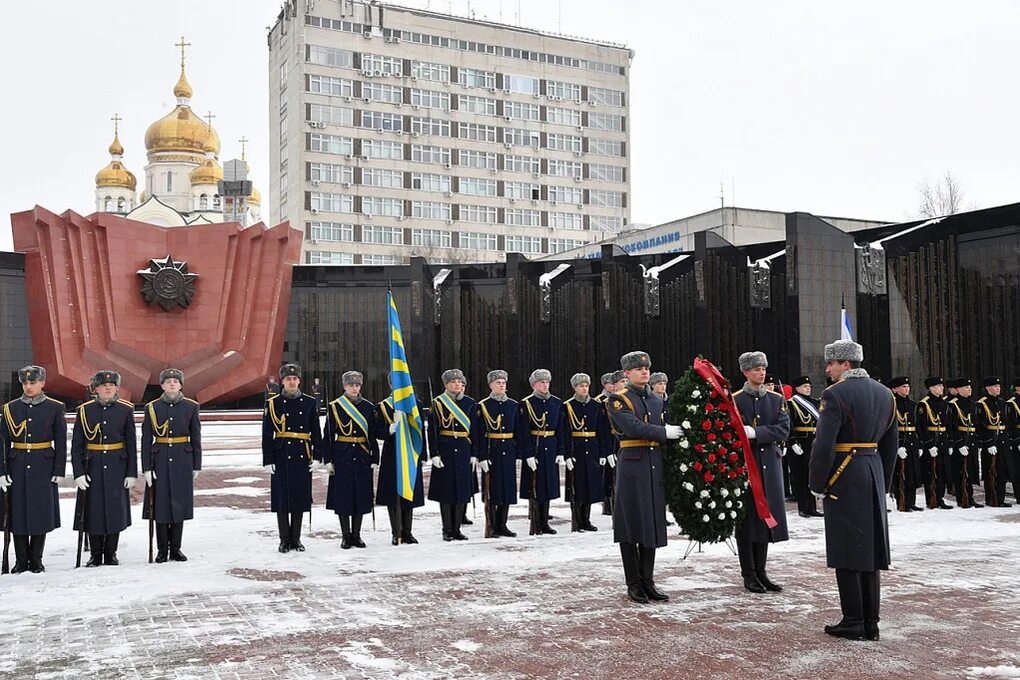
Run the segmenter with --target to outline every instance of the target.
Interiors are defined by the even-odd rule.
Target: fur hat
[[[45,381],[47,373],[45,368],[37,365],[30,365],[19,369],[18,374],[19,382],[23,384],[30,381]]]
[[[282,366],[279,372],[281,380],[286,377],[291,376],[302,377],[302,369],[297,363],[287,363]]]
[[[348,371],[342,374],[342,385],[363,385],[363,376],[361,372],[351,370],[353,371]]]
[[[591,380],[589,375],[584,373],[576,373],[571,377],[570,381],[571,387],[575,387],[581,384],[591,384]]]
[[[942,378],[938,376],[930,376],[925,378],[923,382],[925,388],[930,388],[937,385],[944,384],[944,382]]]
[[[756,351],[742,353],[737,360],[741,371],[746,371],[761,367],[768,368],[768,362],[767,357],[764,352]]]
[[[467,382],[464,374],[461,369],[454,368],[446,370],[442,373],[441,378],[442,384],[445,385],[455,380],[459,380],[465,383]]]
[[[173,368],[168,368],[161,371],[159,378],[159,384],[162,385],[167,379],[176,378],[183,386],[184,379],[184,375],[181,370]]]
[[[626,379],[626,374],[622,369],[613,372],[612,377],[613,375],[613,382],[616,383]]]
[[[800,376],[795,378],[789,383],[790,387],[795,388],[804,385],[811,385],[811,381],[810,377],[805,375],[806,376]]]
[[[91,386],[94,389],[103,384],[111,383],[117,386],[120,386],[121,378],[120,374],[115,371],[109,370],[103,370],[94,374],[91,380]]]
[[[946,383],[947,387],[951,388],[958,389],[962,387],[972,386],[972,382],[971,379],[963,377],[964,378],[955,378],[951,380]]]
[[[539,381],[551,381],[552,377],[550,371],[546,369],[535,369],[529,377],[529,384],[532,385]]]
[[[982,385],[985,387],[993,386],[997,385],[1001,385],[1001,380],[996,376],[987,376],[982,379]]]
[[[910,385],[909,377],[905,376],[897,376],[885,381],[884,385],[890,389],[894,389],[901,386],[906,385]]]
[[[613,383],[615,382],[614,378],[615,372],[604,373],[601,377],[600,382],[602,386]]]
[[[668,383],[668,377],[666,373],[662,372],[655,372],[650,375],[648,383],[650,385],[654,385],[660,383]]]
[[[497,380],[508,380],[508,373],[504,370],[498,369],[490,371],[487,375],[487,384],[491,385],[491,383]]]
[[[840,362],[845,361],[862,362],[864,358],[863,347],[859,344],[851,340],[839,340],[825,346],[823,355],[824,361],[835,361]]]
[[[621,368],[625,371],[643,367],[650,368],[651,364],[650,358],[646,352],[640,351],[633,351],[622,356],[620,360]]]

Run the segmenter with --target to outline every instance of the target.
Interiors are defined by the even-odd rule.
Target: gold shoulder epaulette
[[[132,411],[134,408],[134,404],[132,403],[122,399],[118,399],[118,402],[123,404],[132,408]]]
[[[200,405],[198,401],[185,397],[183,397],[183,400],[190,402],[196,405]]]
[[[81,406],[78,407],[83,407],[96,402],[96,398],[94,398],[79,405]]]
[[[50,401],[54,402],[62,406],[63,408],[65,405],[65,403],[59,400],[47,396],[46,399]]]

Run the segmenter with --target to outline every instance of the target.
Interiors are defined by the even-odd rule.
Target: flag
[[[844,299],[841,310],[841,340],[853,340],[852,326],[845,306],[845,299]]]
[[[403,342],[399,317],[392,292],[388,291],[388,313],[390,366],[395,423],[396,422],[395,443],[396,481],[398,495],[408,500],[413,500],[414,492],[418,470],[418,463],[423,447],[423,427],[414,392]]]

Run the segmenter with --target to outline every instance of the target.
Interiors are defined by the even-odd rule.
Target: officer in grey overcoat
[[[835,569],[843,617],[837,625],[825,626],[825,632],[837,638],[879,640],[880,570],[889,569],[890,549],[887,523],[886,496],[891,486],[898,445],[894,398],[890,391],[872,379],[860,365],[863,360],[863,347],[850,340],[840,340],[825,347],[826,374],[835,382],[822,393],[819,422],[809,464],[809,487],[816,496],[824,499],[827,566]]]

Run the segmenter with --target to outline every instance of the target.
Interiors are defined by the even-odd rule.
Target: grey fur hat
[[[824,361],[849,361],[862,362],[864,357],[863,346],[851,340],[839,340],[825,346],[823,355]]]
[[[496,369],[491,371],[487,375],[487,384],[490,384],[495,381],[500,379],[504,380],[508,380],[508,373],[505,371],[500,369]]]
[[[363,385],[363,374],[357,371],[348,371],[342,374],[342,385],[348,385],[354,384]]]
[[[571,386],[575,387],[581,384],[591,384],[591,379],[589,375],[584,373],[576,373],[571,377],[570,382]]]
[[[184,379],[184,375],[181,370],[173,368],[168,368],[161,371],[159,378],[159,384],[162,385],[167,379],[176,378],[183,386]]]
[[[551,381],[552,377],[550,371],[546,369],[535,369],[529,377],[529,384],[533,386],[536,381],[546,380]]]
[[[109,370],[102,370],[94,374],[91,380],[91,386],[94,389],[103,384],[111,383],[119,387],[121,380],[120,374],[115,371]]]
[[[37,365],[30,365],[19,369],[18,374],[19,382],[23,384],[30,381],[45,381],[47,373],[45,368]]]
[[[279,373],[281,380],[286,377],[291,376],[302,377],[302,369],[297,363],[287,363],[282,366]]]
[[[745,371],[760,367],[768,368],[768,362],[767,357],[764,352],[756,351],[742,353],[737,360],[741,371]]]
[[[654,372],[650,376],[648,384],[652,385],[660,383],[668,383],[668,377],[666,373],[662,372]]]
[[[442,383],[445,385],[455,380],[459,380],[466,383],[466,379],[464,373],[459,369],[453,368],[455,369],[449,369],[443,372],[441,376]]]
[[[615,383],[625,379],[626,377],[624,370],[618,370],[613,372],[612,377],[613,375],[613,382]]]
[[[602,386],[613,383],[615,382],[614,378],[615,372],[604,373],[601,377],[600,382]]]
[[[644,367],[651,368],[651,363],[649,355],[645,352],[641,351],[633,351],[622,356],[620,361],[622,370],[629,370]]]

